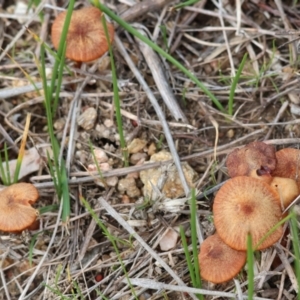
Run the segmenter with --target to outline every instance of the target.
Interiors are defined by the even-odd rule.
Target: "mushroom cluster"
[[[252,238],[252,242],[255,250],[262,250],[271,246],[279,240],[283,233],[282,225],[273,230],[283,216],[283,212],[299,194],[300,188],[300,150],[287,148],[276,152],[274,146],[259,142],[252,142],[244,147],[236,149],[228,155],[226,162],[228,173],[231,178],[220,188],[215,197],[213,206],[214,222],[217,233],[204,241],[200,247],[199,260],[199,265],[202,278],[215,283],[225,282],[233,278],[242,268],[246,260],[247,240],[248,233]]]

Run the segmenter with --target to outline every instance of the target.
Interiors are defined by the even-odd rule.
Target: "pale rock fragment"
[[[58,119],[54,122],[53,126],[56,130],[61,131],[64,129],[66,122],[65,118],[60,118]]]
[[[131,177],[126,177],[120,180],[119,181],[118,186],[118,190],[119,190],[121,194],[125,194],[125,193],[131,198],[139,197],[142,194],[136,185],[135,179]]]
[[[97,148],[92,151],[94,151],[94,155],[97,162],[99,163],[103,163],[108,161],[108,158],[106,153],[103,149],[99,148]]]
[[[114,128],[109,128],[107,127],[103,124],[97,124],[95,128],[95,129],[97,133],[97,137],[100,138],[105,138],[110,140],[111,141],[115,141],[115,136],[114,138],[115,130]]]
[[[155,193],[154,188],[156,187],[160,189],[161,187],[161,192],[168,198],[177,198],[184,195],[184,190],[179,177],[177,169],[175,165],[171,165],[166,168],[165,166],[153,169],[144,170],[140,172],[140,179],[144,184],[143,191],[144,197],[154,200],[152,195]],[[181,165],[187,182],[189,187],[193,187],[193,181],[196,176],[196,172],[191,168],[187,162],[183,162]],[[171,160],[173,156],[168,152],[164,150],[159,152],[152,155],[149,162],[156,162],[160,161]],[[165,175],[166,178],[162,180]],[[162,185],[162,187],[159,186]]]
[[[156,147],[155,143],[152,142],[149,146],[148,149],[148,155],[151,156],[156,153]]]
[[[99,178],[95,179],[95,183],[99,185],[99,186],[106,187],[104,186],[114,187],[117,185],[118,181],[118,177],[116,176],[110,176],[112,177],[108,177],[97,179]],[[96,165],[97,164],[89,164],[87,168],[89,172],[97,172],[99,167],[100,172],[106,172],[112,169],[111,165],[107,162],[103,162],[98,164],[98,169]]]
[[[132,140],[130,144],[129,144],[127,148],[128,148],[128,153],[131,154],[137,153],[143,150],[147,143],[147,141],[137,138],[136,138]]]
[[[140,153],[135,153],[130,156],[130,163],[133,165],[139,164],[139,165],[143,163],[146,159],[147,155],[148,154],[144,153],[138,152]]]
[[[86,130],[89,130],[93,128],[97,117],[97,112],[95,108],[93,107],[88,107],[77,119],[77,124],[81,127]]]
[[[170,228],[169,227],[162,237],[159,243],[161,251],[168,251],[174,248],[176,245],[178,238],[178,234],[174,229]]]

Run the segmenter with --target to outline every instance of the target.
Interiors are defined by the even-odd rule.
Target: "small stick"
[[[183,172],[179,157],[177,152],[176,147],[164,115],[162,110],[155,97],[144,79],[141,74],[136,67],[128,54],[124,46],[118,36],[116,34],[115,39],[115,43],[119,51],[120,52],[135,76],[145,91],[149,100],[154,108],[163,128],[164,133],[171,153],[175,164],[178,171],[178,174],[180,179],[186,196],[189,196],[190,190]]]
[[[143,55],[153,76],[153,78],[160,93],[164,101],[170,112],[177,121],[181,120],[187,123],[187,119],[182,111],[169,85],[164,73],[162,69],[162,64],[160,60],[158,55],[154,52],[152,48],[151,48],[139,39],[137,37],[136,40]],[[145,32],[140,29],[139,31],[142,35],[146,36]]]

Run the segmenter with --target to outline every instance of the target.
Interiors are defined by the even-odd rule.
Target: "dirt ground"
[[[61,222],[60,202],[55,191],[47,159],[47,152],[51,151],[43,93],[35,90],[32,81],[40,88],[42,80],[39,73],[41,41],[49,46],[46,51],[46,71],[50,80],[54,61],[50,36],[51,26],[59,10],[67,8],[68,0],[37,1],[27,10],[29,2],[0,0],[0,148],[8,147],[8,160],[16,159],[27,117],[31,113],[26,149],[36,148],[37,152],[29,155],[30,164],[19,181],[32,183],[39,189],[40,197],[33,207],[40,210],[39,228],[19,234],[0,232],[0,299],[197,299],[193,289],[178,228],[182,226],[191,246],[190,212],[188,203],[190,188],[196,187],[199,243],[215,231],[212,218],[212,205],[215,191],[228,177],[225,163],[226,157],[233,149],[254,141],[264,141],[275,146],[277,150],[287,147],[299,148],[300,114],[297,29],[300,25],[300,7],[297,1],[217,0],[202,0],[180,8],[175,8],[179,1],[161,0],[145,1],[132,0],[102,1],[108,8],[144,34],[190,71],[219,102],[220,107],[190,78],[167,59],[157,54],[115,22],[113,53],[116,67],[124,133],[129,153],[129,167],[124,164],[116,120],[110,60],[108,55],[90,63],[79,64],[67,59],[59,99],[59,104],[53,123],[68,175],[71,212],[68,224]],[[277,244],[255,255],[255,299],[296,299],[297,281],[291,262],[293,257],[291,242],[289,237],[286,245]],[[247,299],[247,266],[232,281],[216,285],[203,281],[204,299]],[[81,201],[84,197],[108,232],[102,230]],[[99,177],[91,149],[96,149],[95,156],[102,169],[102,178]],[[168,248],[165,236],[170,230],[174,235],[170,240],[176,244]],[[75,9],[91,5],[84,0],[75,2]],[[234,93],[232,114],[228,113],[230,93]],[[119,256],[107,235],[114,236]],[[247,53],[243,70],[238,68]],[[239,78],[236,87],[232,89],[235,78]],[[177,171],[180,158],[182,171]]]

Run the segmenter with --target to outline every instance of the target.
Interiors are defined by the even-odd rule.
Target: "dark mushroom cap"
[[[245,176],[238,176],[227,181],[218,191],[214,200],[213,209],[215,226],[218,233],[225,243],[237,250],[247,250],[247,234],[250,233],[252,237],[253,246],[260,250],[269,247],[277,241],[282,236],[282,226],[278,228],[270,235],[257,247],[258,244],[265,235],[280,221],[282,217],[279,197],[277,192],[268,184],[258,179]]]
[[[0,192],[0,230],[7,232],[12,232],[21,231],[25,229],[35,222],[38,212],[30,205],[35,203],[39,196],[37,189],[31,184],[27,183],[18,183],[10,186],[6,188]]]
[[[238,274],[244,265],[246,261],[246,251],[238,251],[231,248],[226,244],[221,239],[218,234],[214,234],[203,241],[200,247],[200,252],[198,256],[199,265],[201,277],[206,280],[215,283],[222,283],[230,280]]]
[[[102,23],[101,19],[102,13],[98,8],[91,6],[92,7],[87,7],[77,10],[72,13],[71,20],[66,40],[66,57],[75,61],[82,62],[87,62],[92,61],[102,56],[109,48]],[[67,12],[61,12],[54,21],[51,31],[51,37],[53,45],[57,50],[60,39]],[[114,28],[112,24],[107,22],[107,27],[111,42],[113,41],[114,33]]]
[[[250,176],[252,170],[256,170],[261,173],[267,174],[268,173],[275,169],[276,163],[275,148],[271,145],[266,144],[262,142],[256,141],[249,144],[241,148],[236,149],[227,156],[226,165],[228,169],[228,173],[230,177],[243,176]]]
[[[289,178],[296,180],[298,187],[299,191],[300,189],[300,150],[292,148],[285,148],[276,152],[276,157],[277,161],[276,168],[271,172],[272,176],[276,176],[280,177]]]

